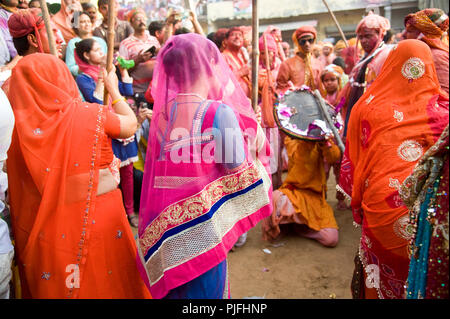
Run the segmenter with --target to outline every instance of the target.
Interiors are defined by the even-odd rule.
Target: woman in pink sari
[[[152,118],[142,191],[139,219],[139,251],[143,265],[142,274],[155,298],[230,298],[226,257],[238,238],[264,218],[271,214],[271,182],[267,170],[270,149],[266,138],[242,89],[214,43],[196,34],[183,34],[171,38],[161,50],[158,56],[152,90],[155,101]]]

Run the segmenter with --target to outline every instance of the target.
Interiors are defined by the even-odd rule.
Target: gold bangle
[[[123,100],[124,101],[126,101],[126,98],[122,96],[123,97],[121,97],[117,99],[112,102],[112,105],[114,105],[119,102]]]

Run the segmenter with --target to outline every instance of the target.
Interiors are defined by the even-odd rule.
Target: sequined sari
[[[410,249],[411,259],[407,284],[407,299],[423,298],[432,299],[449,299],[449,284],[449,248],[448,237],[449,227],[448,220],[449,204],[448,200],[449,186],[449,132],[447,126],[437,143],[431,147],[421,159],[411,175],[406,179],[402,185],[400,192],[402,199],[409,208],[409,222],[414,230],[414,235],[410,242]]]

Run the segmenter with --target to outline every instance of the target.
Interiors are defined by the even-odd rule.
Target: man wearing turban
[[[13,41],[19,55],[23,56],[34,53],[50,53],[49,43],[41,10],[37,8],[33,8],[29,9],[24,9],[13,13],[8,22],[9,31],[13,39]],[[62,46],[63,40],[59,35],[58,30],[55,25],[51,22],[51,24],[53,31],[58,57],[62,58]]]
[[[349,81],[345,86],[341,92],[338,100],[343,102],[340,106],[343,119],[345,119],[344,138],[345,138],[347,129],[346,128],[352,108],[365,91],[373,82],[379,74],[384,63],[391,50],[392,46],[386,45],[383,41],[384,36],[390,28],[390,24],[389,20],[377,14],[370,13],[360,21],[356,29],[357,39],[356,48],[360,45],[363,49],[365,54],[361,60],[354,66],[349,76]]]
[[[406,39],[418,39],[428,44],[431,50],[440,85],[443,90],[449,93],[449,49],[448,38],[449,18],[441,9],[430,8],[406,16],[404,21],[406,29]]]
[[[50,53],[50,48],[47,34],[41,12],[41,9],[37,8],[19,10],[12,14],[8,21],[9,32],[12,37],[13,42],[19,56],[24,56],[35,53]],[[59,31],[56,27],[53,22],[50,21],[54,36],[56,50],[59,58],[62,58],[63,52],[62,48],[63,40],[59,35]],[[9,77],[2,85],[3,90],[7,95],[9,91]]]
[[[313,26],[302,26],[295,31],[292,38],[295,46],[296,46],[296,55],[286,60],[281,64],[277,79],[277,90],[281,91],[285,91],[290,88],[296,87],[298,88],[305,84],[313,90],[319,88],[319,77],[321,69],[320,64],[318,61],[312,58],[312,48],[316,40],[317,32]]]
[[[385,18],[376,14],[370,13],[361,20],[356,29],[357,40],[353,50],[355,57],[359,50],[355,49],[361,46],[365,54],[361,60],[357,62],[350,73],[348,82],[341,91],[337,98],[338,103],[337,108],[341,110],[341,114],[344,121],[344,132],[343,136],[344,144],[347,133],[347,128],[352,108],[364,93],[368,87],[372,84],[380,72],[382,67],[390,52],[392,47],[384,44],[383,39],[386,33],[390,28],[390,22]],[[351,49],[347,47],[344,51]],[[339,182],[340,176],[336,182]]]

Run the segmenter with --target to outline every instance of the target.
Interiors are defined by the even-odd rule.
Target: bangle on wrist
[[[126,101],[126,98],[122,96],[122,97],[119,98],[113,101],[112,100],[112,105],[114,105],[119,102],[122,101]]]

